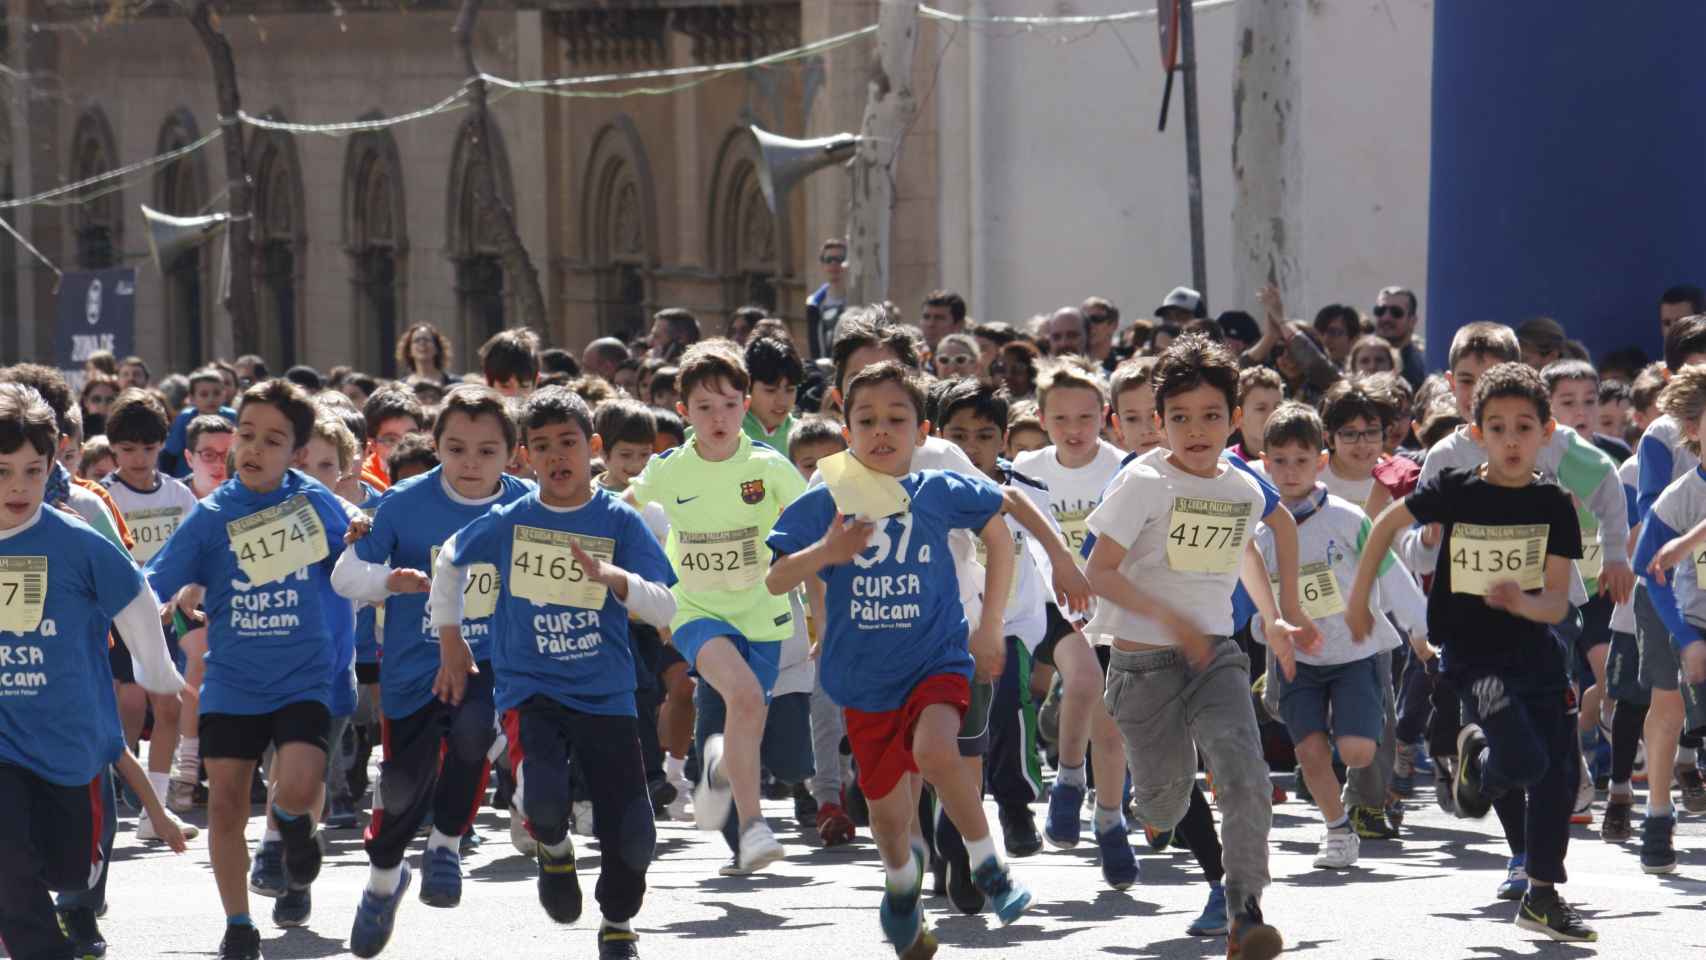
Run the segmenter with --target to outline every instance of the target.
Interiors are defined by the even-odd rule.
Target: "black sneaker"
[[[1240,960],[1270,960],[1280,955],[1283,949],[1283,938],[1278,930],[1265,922],[1256,899],[1250,896],[1241,910],[1232,918],[1228,933],[1228,957]]]
[[[323,852],[320,846],[319,831],[315,831],[294,842],[286,837],[283,843],[282,864],[285,876],[291,887],[306,887],[316,880],[322,866]]]
[[[630,930],[622,930],[602,925],[598,932],[599,960],[636,960],[639,956],[637,945],[638,936]]]
[[[966,915],[974,915],[980,912],[985,904],[985,897],[975,884],[968,851],[958,830],[945,817],[938,823],[936,843],[945,882],[945,892],[956,910]]]
[[[807,831],[815,831],[818,804],[805,782],[793,785],[792,796],[796,821],[800,829]]]
[[[1601,823],[1601,838],[1608,842],[1622,842],[1631,839],[1633,835],[1631,819],[1632,799],[1613,795],[1608,798]]]
[[[1676,871],[1677,862],[1673,841],[1676,820],[1674,815],[1655,816],[1650,814],[1644,820],[1641,844],[1640,857],[1643,871],[1649,874],[1667,874]]]
[[[59,912],[58,917],[60,927],[66,938],[70,941],[73,955],[78,960],[100,960],[106,956],[107,945],[98,927],[95,909],[87,907],[77,907]]]
[[[1457,814],[1461,817],[1477,819],[1485,817],[1491,807],[1491,800],[1483,795],[1481,786],[1482,752],[1487,748],[1487,741],[1479,726],[1469,723],[1460,730],[1457,740],[1457,770],[1453,782],[1453,795]],[[1496,676],[1483,679],[1497,681]]]
[[[1694,813],[1706,812],[1706,780],[1698,768],[1688,764],[1677,771],[1677,779],[1680,790],[1682,806],[1689,812]]]
[[[1390,840],[1398,837],[1398,830],[1389,824],[1384,809],[1369,805],[1354,805],[1349,812],[1350,826],[1361,839],[1370,840]]]
[[[275,900],[272,916],[274,925],[285,928],[306,926],[312,911],[311,887],[291,885],[285,893]]]
[[[564,924],[572,924],[577,921],[582,911],[582,894],[578,882],[574,853],[572,847],[564,858],[553,858],[541,842],[538,854],[539,874],[537,884],[539,901],[553,921]]]
[[[218,960],[261,960],[260,937],[258,929],[250,923],[228,924],[219,949]]]
[[[998,809],[999,821],[1003,831],[1005,848],[1008,856],[1015,858],[1029,857],[1041,851],[1043,840],[1034,823],[1034,815],[1029,805],[1018,803],[1000,804]]]
[[[654,820],[666,821],[670,819],[668,807],[679,797],[679,789],[665,778],[652,780],[648,785],[650,800],[654,814]]]
[[[1523,899],[1516,920],[1518,927],[1543,934],[1554,940],[1569,942],[1596,942],[1598,933],[1585,924],[1578,912],[1560,897],[1553,887],[1533,887]]]
[[[1453,789],[1452,758],[1441,757],[1434,760],[1433,771],[1436,803],[1441,811],[1449,815],[1455,815],[1456,811]]]

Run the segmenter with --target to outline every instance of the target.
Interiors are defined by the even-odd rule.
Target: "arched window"
[[[258,130],[250,144],[249,174],[255,187],[252,228],[256,304],[260,354],[279,371],[298,363],[302,344],[302,293],[305,289],[306,242],[301,176],[293,140],[287,135]]]
[[[123,198],[115,183],[107,182],[93,188],[82,202],[69,207],[78,267],[86,270],[101,269],[116,266],[121,246],[123,219]],[[105,173],[116,167],[117,151],[111,128],[100,108],[90,108],[81,115],[74,130],[71,148],[70,179],[75,182]]]
[[[163,298],[166,358],[171,369],[185,371],[201,366],[207,354],[209,317],[217,295],[208,279],[208,269],[225,245],[222,237],[208,244],[191,248],[165,267]],[[162,212],[182,216],[200,215],[208,196],[204,150],[176,159],[160,168],[155,179],[153,205]],[[200,138],[193,116],[185,109],[172,113],[162,126],[155,152],[171,152]]]
[[[453,152],[449,192],[449,241],[446,246],[454,265],[458,312],[458,355],[470,356],[491,336],[504,328],[513,310],[511,299],[512,278],[506,276],[502,261],[498,219],[478,203],[477,179],[486,161],[486,154],[478,140],[476,119],[470,118],[460,129]],[[495,181],[500,194],[513,210],[513,197],[507,153],[493,119],[488,125],[493,137],[492,152],[496,159]]]
[[[388,131],[373,131],[351,137],[346,156],[343,209],[344,247],[351,260],[352,298],[351,318],[353,355],[359,368],[389,378],[397,375],[394,347],[400,332],[404,328],[405,280],[403,261],[407,248],[406,217],[400,164],[395,142]]]
[[[779,282],[789,274],[783,252],[789,249],[786,217],[773,215],[764,200],[757,175],[758,154],[753,136],[744,128],[731,131],[721,147],[713,174],[713,189],[710,201],[711,247],[707,260],[722,277],[725,312],[750,303],[774,312],[779,307]]]
[[[638,333],[647,327],[651,310],[651,273],[658,261],[655,199],[651,169],[634,123],[624,114],[595,137],[583,189],[584,231],[597,278],[596,299],[600,334],[617,335]]]

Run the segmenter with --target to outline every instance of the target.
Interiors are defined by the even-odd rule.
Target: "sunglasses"
[[[1112,322],[1112,316],[1103,313],[1085,314],[1086,323],[1097,325]]]
[[[845,264],[847,257],[844,255],[827,254],[820,256],[820,263],[826,265],[836,265]]]
[[[1372,313],[1375,317],[1380,317],[1389,315],[1396,319],[1402,319],[1407,316],[1407,311],[1403,306],[1390,305],[1386,306],[1377,306],[1373,308]]]
[[[976,358],[963,354],[940,355],[935,360],[938,365],[968,366],[976,363]]]

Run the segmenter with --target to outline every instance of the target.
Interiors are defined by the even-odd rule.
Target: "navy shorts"
[[[705,644],[717,637],[726,637],[735,647],[752,671],[768,704],[779,672],[780,641],[752,642],[731,624],[718,620],[705,618],[691,621],[673,631],[671,642],[698,676],[696,666],[699,653]]]
[[[1297,663],[1295,680],[1287,681],[1276,671],[1274,678],[1279,681],[1279,713],[1295,743],[1314,733],[1329,733],[1333,737],[1353,736],[1379,741],[1384,726],[1385,696],[1375,655],[1347,663],[1327,666]]]

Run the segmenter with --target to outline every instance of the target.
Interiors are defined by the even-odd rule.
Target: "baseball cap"
[[[1178,286],[1169,292],[1166,297],[1156,309],[1157,314],[1163,309],[1175,308],[1184,309],[1195,315],[1199,310],[1201,303],[1201,294],[1196,290],[1183,286]]]
[[[1224,334],[1246,343],[1254,343],[1261,338],[1260,329],[1255,319],[1250,313],[1240,310],[1228,310],[1221,313],[1216,319]]]

